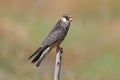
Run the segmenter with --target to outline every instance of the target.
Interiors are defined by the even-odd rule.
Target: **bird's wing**
[[[42,45],[44,46],[45,45],[49,45],[50,46],[60,40],[63,40],[64,39],[66,35],[68,30],[66,29],[62,26],[62,21],[60,19],[55,26],[50,32],[46,38],[43,42]],[[67,28],[69,28],[70,25],[69,24],[65,26],[69,27]]]
[[[44,41],[43,40],[42,46],[46,45],[50,46],[60,40],[63,40],[66,34],[65,30],[61,27],[59,28],[54,29],[56,30],[51,31]]]

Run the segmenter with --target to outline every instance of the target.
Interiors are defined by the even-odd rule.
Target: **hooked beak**
[[[72,21],[72,17],[69,17],[69,21]]]

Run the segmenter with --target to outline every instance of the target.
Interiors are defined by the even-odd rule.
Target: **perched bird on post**
[[[37,62],[36,66],[38,67],[40,64],[43,58],[45,57],[46,53],[49,53],[51,49],[55,47],[58,48],[60,47],[60,45],[66,36],[68,32],[70,25],[71,20],[72,22],[72,17],[70,15],[66,14],[64,14],[57,23],[54,28],[50,31],[48,35],[42,43],[40,47],[41,48],[39,48],[27,59],[31,59],[33,56],[34,58],[31,63],[33,63]]]

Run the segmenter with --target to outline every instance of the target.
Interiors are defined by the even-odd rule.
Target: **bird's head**
[[[72,21],[72,17],[70,15],[66,14],[64,14],[61,18],[62,21],[65,22],[71,22]]]

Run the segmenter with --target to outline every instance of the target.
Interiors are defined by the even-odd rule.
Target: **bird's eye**
[[[71,17],[67,14],[64,14],[63,16],[66,20],[70,20]]]
[[[69,16],[65,16],[66,19],[69,20]]]

